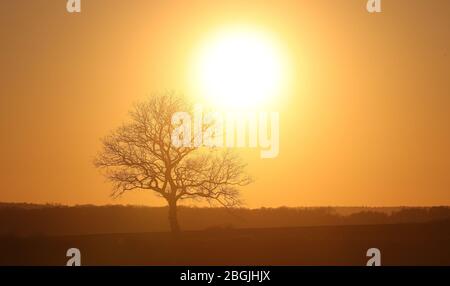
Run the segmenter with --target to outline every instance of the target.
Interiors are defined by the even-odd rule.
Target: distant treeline
[[[184,230],[208,230],[230,228],[251,228],[338,225],[387,224],[440,221],[450,219],[450,207],[408,208],[356,208],[326,207],[304,208],[291,208],[283,207],[279,208],[237,209],[180,207],[178,212],[181,225]],[[163,207],[123,206],[118,205],[110,206],[74,206],[15,204],[0,203],[0,235],[26,236],[31,235],[80,235],[108,233],[131,233],[168,231],[167,208]]]

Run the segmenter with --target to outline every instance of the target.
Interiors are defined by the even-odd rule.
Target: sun
[[[260,31],[241,28],[223,31],[217,34],[202,47],[197,61],[195,73],[197,83],[203,96],[212,104],[225,108],[256,108],[266,104],[279,95],[282,91],[285,70],[283,57],[279,47],[268,35]]]

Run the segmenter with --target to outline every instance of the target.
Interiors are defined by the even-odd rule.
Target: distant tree
[[[235,207],[241,204],[239,197],[239,187],[249,184],[251,180],[245,171],[245,165],[238,156],[229,149],[184,147],[177,147],[172,144],[171,136],[174,128],[172,124],[172,116],[175,112],[184,111],[189,112],[193,110],[183,97],[177,96],[171,93],[153,95],[145,101],[136,104],[130,113],[131,120],[115,130],[102,140],[102,149],[94,161],[95,166],[103,170],[107,179],[113,183],[114,187],[112,195],[119,196],[128,191],[137,189],[150,190],[167,200],[169,212],[169,220],[171,231],[177,234],[180,230],[177,215],[177,202],[184,199],[205,200],[209,202],[216,202],[225,207]]]

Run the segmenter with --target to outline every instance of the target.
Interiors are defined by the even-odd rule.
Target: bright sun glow
[[[260,106],[267,103],[281,92],[284,67],[281,54],[275,43],[262,33],[240,29],[220,33],[204,46],[201,52],[196,71],[197,81],[203,95],[213,104],[231,108],[248,108]]]

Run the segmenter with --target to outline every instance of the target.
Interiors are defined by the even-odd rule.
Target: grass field
[[[450,220],[441,222],[376,225],[327,226],[276,228],[230,229],[195,231],[183,232],[179,239],[166,232],[88,235],[76,236],[32,236],[26,237],[4,236],[0,238],[0,265],[65,265],[67,259],[65,255],[68,248],[75,247],[80,249],[82,265],[365,265],[367,259],[366,250],[373,247],[380,248],[382,265],[450,265]]]

